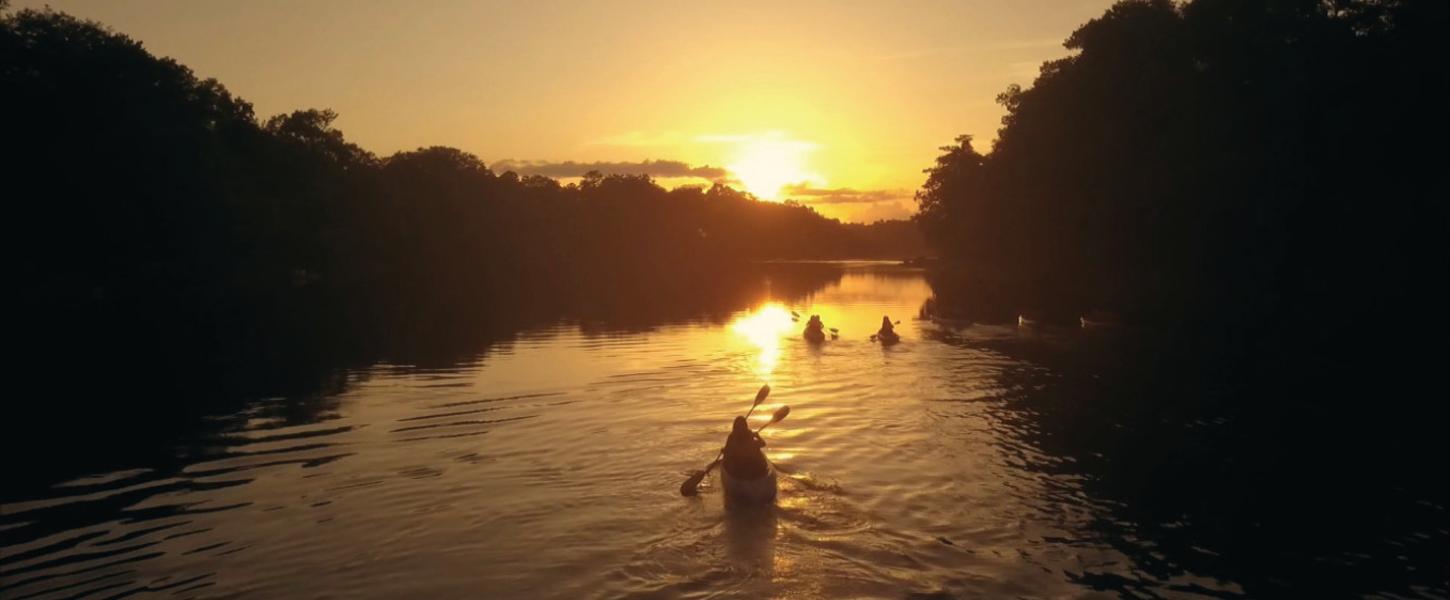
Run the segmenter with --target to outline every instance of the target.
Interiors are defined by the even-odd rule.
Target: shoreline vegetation
[[[1206,560],[1212,569],[1234,562],[1235,581],[1263,581],[1283,572],[1315,573],[1276,589],[1295,596],[1343,593],[1326,560],[1286,557],[1281,548],[1306,547],[1315,558],[1372,547],[1367,556],[1393,556],[1416,565],[1384,581],[1444,586],[1445,565],[1429,566],[1436,551],[1398,540],[1447,528],[1447,395],[1450,217],[1447,139],[1447,3],[1430,1],[1318,1],[1144,0],[1119,2],[1066,39],[1071,56],[1045,63],[1031,87],[1011,87],[997,98],[1007,113],[990,152],[982,153],[965,134],[943,150],[918,196],[918,223],[941,260],[926,272],[935,295],[922,314],[946,323],[1020,322],[1018,338],[994,343],[997,350],[1050,366],[1065,382],[1043,396],[1060,400],[1049,417],[1072,422],[1050,445],[1096,439],[1111,447],[1102,491],[1142,523],[1167,523],[1186,513],[1203,540],[1222,536],[1229,560]],[[1173,540],[1178,532],[1149,524],[1149,540]],[[1067,344],[1042,343],[1055,331],[1075,331]]]
[[[647,177],[589,172],[576,184],[491,170],[476,157],[454,148],[431,147],[379,157],[347,141],[330,110],[308,109],[259,120],[248,103],[116,31],[48,9],[3,12],[5,109],[14,116],[7,142],[19,223],[21,304],[48,327],[99,314],[161,327],[167,321],[256,331],[254,318],[313,302],[340,319],[375,320],[378,315],[722,272],[751,261],[890,257],[930,268],[941,308],[960,318],[1004,322],[1024,313],[1065,324],[1098,312],[1145,324],[1358,321],[1391,307],[1443,324],[1445,229],[1450,220],[1444,178],[1446,74],[1439,50],[1447,8],[1436,2],[1273,2],[1131,0],[1118,3],[1065,40],[1070,56],[1046,63],[1030,88],[1013,86],[997,98],[1008,111],[991,153],[981,154],[966,134],[942,151],[917,197],[921,210],[914,222],[840,223],[799,204],[762,202],[724,185],[666,190]]]
[[[957,322],[1036,322],[1076,327],[1089,321],[1124,323],[1145,335],[1131,362],[1146,373],[1160,370],[1229,390],[1218,403],[1270,404],[1287,414],[1303,409],[1328,412],[1321,430],[1288,435],[1281,443],[1333,444],[1337,435],[1415,439],[1417,459],[1446,452],[1437,432],[1447,418],[1442,370],[1450,360],[1446,347],[1450,280],[1450,178],[1446,177],[1450,75],[1444,51],[1450,3],[1418,0],[1346,1],[1133,0],[1120,2],[1067,37],[1068,57],[1044,63],[1031,87],[1012,86],[996,99],[1007,110],[990,153],[981,153],[966,134],[944,149],[918,194],[918,224],[941,259],[927,274],[936,295],[926,315]],[[1361,403],[1372,398],[1397,408],[1365,412]]]
[[[1031,87],[1012,86],[996,99],[1007,111],[990,152],[982,153],[968,134],[943,149],[920,192],[918,222],[944,263],[937,278],[963,295],[981,294],[980,314],[1031,308],[1063,323],[1100,309],[1140,322],[1349,321],[1375,320],[1389,306],[1443,323],[1446,293],[1447,133],[1446,3],[1414,1],[1259,2],[1138,0],[1118,3],[1068,36],[1069,56],[1045,63]]]
[[[363,312],[551,293],[652,279],[692,277],[760,259],[903,258],[924,253],[911,223],[842,224],[800,204],[765,202],[724,185],[664,189],[647,176],[588,173],[575,185],[544,177],[493,172],[471,153],[436,146],[379,157],[346,140],[330,110],[301,110],[261,120],[217,80],[202,80],[171,59],[153,57],[137,42],[99,25],[50,10],[20,10],[3,15],[5,112],[15,116],[7,132],[12,189],[19,191],[20,247],[27,248],[18,271],[26,306],[63,322],[66,314],[139,311],[216,322],[243,320],[247,312],[312,297]]]
[[[37,382],[69,381],[63,399],[22,403],[6,422],[7,445],[65,446],[70,438],[105,442],[145,434],[113,427],[118,422],[170,431],[228,398],[325,387],[329,371],[384,360],[423,363],[463,360],[527,328],[568,320],[602,332],[635,331],[685,319],[720,318],[762,297],[759,261],[848,258],[900,259],[925,254],[923,239],[912,222],[841,223],[800,204],[762,201],[724,185],[665,189],[648,177],[589,172],[578,183],[490,170],[479,158],[453,147],[428,147],[381,157],[362,149],[333,127],[335,112],[308,109],[263,119],[216,80],[199,78],[173,59],[153,57],[140,43],[102,25],[52,10],[11,10],[0,1],[0,111],[6,115],[5,162],[17,258],[20,370]],[[790,277],[813,289],[838,274],[819,269]],[[65,418],[78,405],[95,411],[82,422]],[[773,293],[794,293],[790,282],[780,281]],[[74,378],[75,360],[89,376]]]

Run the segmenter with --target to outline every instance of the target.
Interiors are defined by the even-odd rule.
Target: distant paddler
[[[808,342],[815,343],[820,343],[825,341],[826,337],[824,324],[818,315],[812,315],[809,320],[803,332],[803,336]]]
[[[881,327],[873,337],[884,344],[893,344],[900,341],[900,336],[894,330],[894,326],[889,316],[883,316]]]

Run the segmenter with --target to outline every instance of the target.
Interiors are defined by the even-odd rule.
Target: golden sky
[[[826,215],[855,221],[904,216],[915,209],[911,196],[941,147],[963,132],[975,135],[982,151],[995,135],[1002,112],[993,100],[1009,83],[1030,84],[1040,62],[1067,55],[1060,43],[1079,25],[1105,11],[1111,0],[1009,0],[833,2],[603,2],[431,0],[417,3],[371,1],[21,0],[14,8],[45,5],[108,25],[143,42],[153,54],[173,57],[253,103],[260,117],[300,108],[332,108],[341,114],[336,124],[351,140],[380,155],[431,145],[451,145],[478,155],[491,166],[563,177],[599,165],[601,171],[648,172],[668,186],[726,179],[767,199],[799,199]]]

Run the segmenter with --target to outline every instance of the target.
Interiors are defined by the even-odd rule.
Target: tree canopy
[[[1118,310],[1147,319],[1331,318],[1395,308],[1440,313],[1432,304],[1445,298],[1446,165],[1446,3],[1408,0],[1192,0],[1126,0],[1079,28],[1064,43],[1073,54],[1044,64],[1031,87],[1011,87],[997,98],[1008,112],[990,154],[981,154],[964,135],[938,159],[919,195],[919,223],[938,251],[957,260],[964,272],[956,278],[988,289],[1009,309],[1032,305],[1068,318],[1096,309]]]
[[[920,251],[902,231],[843,225],[804,206],[761,201],[728,187],[664,189],[648,177],[591,173],[577,183],[492,171],[477,157],[456,148],[430,147],[379,157],[351,142],[334,125],[337,114],[330,110],[300,110],[259,120],[250,104],[171,59],[153,57],[140,43],[100,25],[47,9],[0,12],[0,112],[6,115],[4,184],[11,203],[24,307],[48,328],[60,323],[89,339],[100,330],[209,330],[221,339],[292,314],[352,315],[367,324],[383,313],[414,312],[445,306],[502,306],[509,299],[571,294],[598,285],[708,277],[747,260],[891,256]]]

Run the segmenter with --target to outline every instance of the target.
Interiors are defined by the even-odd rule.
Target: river
[[[166,460],[148,459],[6,494],[1,524],[0,593],[5,598],[119,597],[572,598],[709,598],[1234,597],[1291,595],[1307,589],[1444,598],[1443,559],[1445,511],[1441,498],[1407,495],[1398,506],[1421,513],[1409,528],[1375,530],[1359,553],[1313,554],[1312,543],[1277,549],[1215,525],[1216,505],[1136,464],[1184,450],[1130,435],[1135,422],[1081,406],[1112,394],[1086,390],[1102,379],[1097,364],[1055,360],[1062,349],[1112,335],[1111,326],[1056,330],[1025,324],[970,324],[917,318],[933,291],[920,270],[880,263],[843,263],[831,278],[803,287],[767,277],[758,293],[724,313],[621,329],[568,320],[523,331],[448,364],[423,366],[385,361],[340,370],[332,387],[300,394],[248,398],[163,441]],[[774,390],[752,419],[758,426],[779,405],[791,406],[789,418],[766,429],[767,453],[782,475],[778,503],[768,508],[726,507],[714,475],[695,499],[678,495],[679,482],[714,458],[734,415],[744,414],[762,383]],[[1199,413],[1166,425],[1196,445],[1221,437],[1231,418]],[[799,337],[804,320],[817,313],[840,337],[815,346]],[[887,347],[869,340],[884,314],[899,322],[903,341]],[[1175,490],[1165,496],[1142,491],[1156,484]]]

